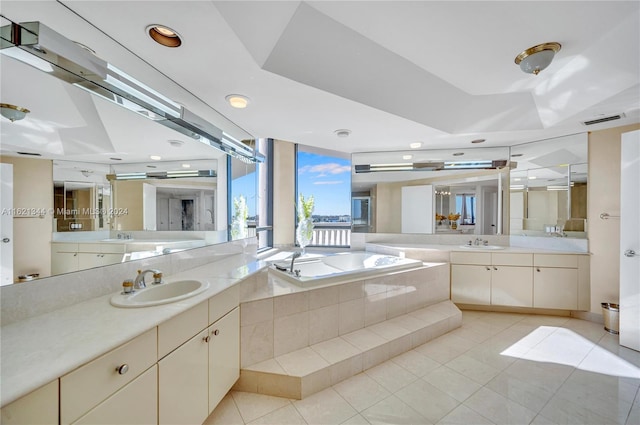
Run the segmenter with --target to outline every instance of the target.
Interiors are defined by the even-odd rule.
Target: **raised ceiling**
[[[485,146],[504,146],[602,128],[640,122],[640,1],[496,2],[462,1],[221,1],[73,1],[2,1],[2,14],[17,22],[39,20],[71,39],[91,47],[101,57],[205,117],[210,106],[256,137],[272,137],[312,146],[348,152],[406,150],[410,142],[423,141],[423,149],[469,147],[471,139],[486,138]],[[551,65],[538,76],[523,73],[514,62],[515,56],[528,47],[553,40],[563,44]],[[183,37],[182,47],[171,49],[156,44],[144,32],[149,23],[170,26]],[[108,144],[127,139],[126,128],[114,131],[95,126],[95,143]],[[248,109],[234,110],[225,101],[226,94],[239,93],[252,99]],[[581,121],[618,113],[626,114],[622,120],[586,127]],[[353,132],[347,139],[336,137],[333,130],[346,128]],[[29,107],[25,102],[6,100],[2,94],[2,101]],[[3,93],[6,80],[3,63]]]

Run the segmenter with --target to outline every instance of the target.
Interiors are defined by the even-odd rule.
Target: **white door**
[[[0,277],[0,285],[5,285],[12,284],[14,280],[13,275],[13,217],[12,213],[13,203],[13,164],[0,163],[0,175],[1,179],[0,202],[1,215],[0,220],[0,260],[1,264]]]
[[[640,130],[622,134],[621,163],[621,214],[620,249],[621,253],[620,262],[620,336],[619,340],[621,345],[640,351],[640,211],[640,150]]]

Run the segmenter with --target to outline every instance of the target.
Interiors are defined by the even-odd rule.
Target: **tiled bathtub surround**
[[[428,267],[358,281],[241,303],[241,378],[236,387],[241,390],[297,398],[301,398],[330,386],[453,329],[460,325],[461,313],[449,300],[449,268],[445,263]]]

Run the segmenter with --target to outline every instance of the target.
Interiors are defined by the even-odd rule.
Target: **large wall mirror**
[[[352,155],[352,196],[353,232],[368,233],[386,233],[469,234],[486,235],[505,234],[586,238],[586,202],[588,181],[587,133],[573,135],[501,148],[358,153]],[[417,227],[405,227],[402,222],[409,219],[420,222]],[[419,212],[411,218],[402,212],[404,208]]]
[[[227,193],[228,173],[228,155],[197,134],[189,134],[159,123],[160,117],[143,110],[131,110],[130,102],[117,96],[98,95],[4,54],[0,63],[2,101],[30,109],[25,119],[13,122],[2,119],[0,162],[12,170],[14,194],[11,207],[25,212],[12,217],[13,282],[23,281],[155,255],[163,254],[227,241],[229,232]],[[96,33],[96,40],[109,44],[100,51],[110,51],[109,61],[188,109],[195,118],[201,119],[194,128],[218,129],[224,140],[244,141],[253,139],[250,134],[110,40]],[[233,180],[256,171],[240,160],[241,166],[233,167]],[[255,185],[243,189],[245,198],[252,202],[256,200]],[[253,147],[241,142],[250,152]],[[9,25],[3,18],[2,26]]]

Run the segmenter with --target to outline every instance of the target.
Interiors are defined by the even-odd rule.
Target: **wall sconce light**
[[[24,119],[26,116],[26,114],[30,112],[28,109],[17,106],[12,104],[0,103],[0,114],[4,117],[8,119],[12,122]]]
[[[523,72],[538,75],[543,70],[549,66],[555,55],[561,48],[561,44],[556,42],[551,42],[545,43],[527,49],[516,56],[515,63],[518,64]]]

